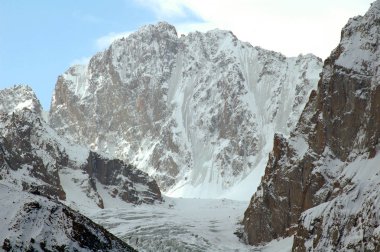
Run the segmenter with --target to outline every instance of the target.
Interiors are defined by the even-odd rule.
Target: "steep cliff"
[[[375,1],[365,15],[352,18],[342,30],[340,43],[325,62],[317,91],[312,93],[297,125],[289,139],[276,135],[273,148],[261,183],[244,215],[245,240],[252,245],[267,242],[278,237],[295,234],[293,251],[317,251],[336,250],[340,251],[379,250],[379,238],[378,225],[379,221],[377,197],[380,180],[380,158],[377,152],[379,148],[378,142],[380,135],[380,81],[379,62],[380,1]]]
[[[206,33],[195,32],[179,38],[174,27],[166,23],[146,26],[125,38],[116,41],[105,51],[94,55],[87,66],[74,66],[58,78],[51,106],[50,121],[53,128],[77,142],[131,163],[153,176],[166,193],[177,196],[215,197],[220,196],[238,184],[258,167],[258,174],[262,173],[272,144],[273,133],[278,131],[287,134],[293,129],[312,89],[316,87],[321,69],[321,60],[311,54],[295,58],[287,58],[280,54],[262,49],[240,41],[229,31],[214,30]]]

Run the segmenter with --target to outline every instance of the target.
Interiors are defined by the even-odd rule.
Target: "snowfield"
[[[254,247],[242,243],[234,233],[240,228],[240,223],[243,213],[247,206],[248,202],[244,201],[237,201],[225,199],[195,199],[175,198],[165,197],[165,202],[161,204],[151,205],[128,205],[124,204],[120,208],[115,206],[102,210],[88,210],[84,213],[95,222],[105,227],[112,233],[140,251],[261,251],[265,252],[284,251],[291,251],[293,241],[292,237],[277,241],[276,240],[263,247]]]

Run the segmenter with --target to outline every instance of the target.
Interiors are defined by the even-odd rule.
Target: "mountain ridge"
[[[125,38],[117,40],[105,51],[95,55],[86,66],[74,66],[59,77],[52,100],[50,119],[52,128],[76,141],[133,164],[156,179],[163,191],[169,195],[189,197],[220,197],[225,194],[250,196],[252,189],[244,193],[233,190],[240,183],[249,183],[245,180],[259,166],[255,173],[263,174],[263,164],[271,148],[271,137],[277,130],[287,135],[294,126],[306,102],[305,96],[315,88],[321,65],[321,60],[312,55],[287,58],[280,54],[255,47],[240,41],[229,31],[215,30],[204,33],[196,32],[179,37],[173,26],[162,22],[155,25],[148,25]],[[203,194],[206,189],[210,194]]]

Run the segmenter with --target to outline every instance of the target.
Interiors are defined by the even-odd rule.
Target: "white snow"
[[[89,178],[88,174],[83,171],[79,169],[77,170],[67,168],[65,169],[60,169],[59,174],[60,180],[62,187],[66,194],[66,199],[63,203],[75,210],[91,209],[95,209],[99,208],[91,194],[95,193],[89,190],[92,188],[87,185]]]
[[[14,109],[14,111],[18,111],[24,109],[22,108],[27,108],[31,109],[33,106],[33,101],[31,100],[27,100],[22,102],[21,102],[16,105]]]
[[[11,251],[58,251],[58,246],[64,247],[66,251],[94,251],[79,244],[80,238],[74,236],[71,230],[75,227],[74,220],[76,221],[95,236],[101,241],[110,245],[110,241],[105,236],[104,232],[86,218],[84,218],[77,213],[68,209],[63,205],[59,203],[42,196],[27,193],[5,185],[0,180],[0,237],[1,245],[5,244],[5,239],[9,240],[12,248]],[[120,251],[120,248],[110,248],[106,251]],[[42,247],[45,243],[45,249]]]
[[[74,95],[78,96],[80,98],[84,98],[88,93],[87,91],[89,87],[89,84],[86,77],[87,77],[87,69],[88,65],[73,65],[68,71],[63,74],[63,76],[67,81],[71,82],[71,85],[68,85],[68,86]]]
[[[307,142],[304,138],[304,136],[300,135],[299,136],[291,138],[290,144],[292,145],[293,149],[297,152],[297,156],[300,158],[304,158],[303,157],[306,153],[308,150],[309,146]]]
[[[40,242],[44,241],[48,246],[47,248],[52,245],[67,245],[69,248],[84,251],[89,251],[81,247],[70,239],[67,234],[70,224],[64,217],[61,219],[49,219],[46,217],[53,213],[52,209],[58,210],[59,208],[55,208],[55,204],[46,198],[19,191],[4,185],[0,181],[0,199],[1,203],[0,210],[0,239],[2,242],[6,239],[10,239],[12,246],[12,251],[22,251],[28,247],[33,247],[37,251],[42,251],[40,247]],[[25,209],[25,206],[31,203],[37,203],[40,208],[35,210],[29,210]],[[35,244],[31,243],[31,239],[35,239]]]
[[[293,236],[290,236],[292,237],[282,238],[274,240],[262,247],[260,247],[252,251],[269,252],[290,252],[292,251],[293,241]]]
[[[263,247],[254,247],[242,243],[234,233],[240,226],[240,222],[242,215],[248,204],[246,201],[236,201],[225,199],[196,199],[174,198],[165,197],[165,202],[161,204],[151,205],[137,205],[139,206],[126,205],[108,208],[103,210],[91,211],[86,212],[87,216],[104,226],[113,233],[131,245],[136,247],[140,251],[165,251],[169,249],[173,251],[262,251],[268,252],[283,251],[290,251],[293,241],[292,237],[272,242]]]

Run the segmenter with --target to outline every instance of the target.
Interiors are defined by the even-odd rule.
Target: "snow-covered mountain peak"
[[[61,133],[92,148],[135,164],[139,168],[147,172],[158,180],[162,189],[175,196],[218,197],[247,178],[247,189],[249,184],[247,176],[258,167],[253,177],[259,178],[271,147],[273,134],[277,131],[288,134],[295,125],[311,90],[316,87],[321,69],[321,60],[311,55],[287,58],[280,54],[256,47],[240,41],[230,31],[214,30],[205,33],[192,32],[185,36],[178,37],[174,27],[166,23],[146,26],[124,38],[117,40],[105,51],[97,54],[91,59],[88,66],[72,68],[58,79],[50,113],[52,126]],[[247,199],[255,186],[247,192],[234,194]]]
[[[0,90],[0,113],[10,114],[14,112],[22,110],[23,108],[27,108],[39,114],[42,112],[42,107],[33,90],[29,86],[25,85],[15,85],[15,86],[8,88]]]
[[[168,34],[172,36],[178,36],[176,28],[172,25],[166,22],[162,21],[156,24],[152,24],[146,25],[140,28],[137,32],[133,33],[135,35],[140,35],[152,33],[164,34]]]
[[[116,40],[112,43],[108,49],[109,53],[113,53],[118,54],[119,51],[124,51],[129,43],[134,42],[132,41],[137,41],[141,42],[141,48],[134,48],[139,50],[146,49],[145,44],[152,45],[155,50],[158,51],[163,47],[162,43],[168,40],[178,40],[178,35],[175,27],[165,22],[160,22],[154,25],[150,24],[142,27],[136,31],[127,36],[120,39]]]

